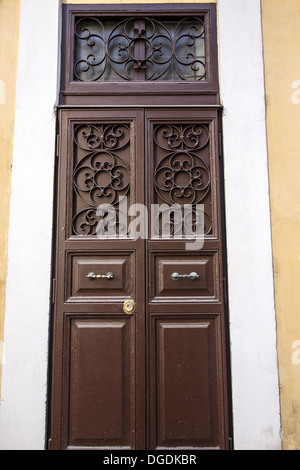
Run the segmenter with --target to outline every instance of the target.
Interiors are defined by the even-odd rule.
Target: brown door
[[[224,277],[223,229],[222,224],[217,111],[181,108],[161,109],[117,109],[62,110],[59,119],[59,141],[56,246],[54,296],[52,370],[49,447],[55,449],[178,449],[229,448],[228,377]],[[193,208],[197,205],[203,209],[205,244],[200,248],[185,230],[186,224],[192,231],[197,219]],[[164,219],[164,211],[171,206],[177,208]],[[184,206],[192,210],[184,217]],[[128,311],[124,306],[124,301],[130,301]],[[166,234],[164,221],[169,220]],[[152,213],[156,206],[162,211]],[[181,208],[183,216],[178,218]]]

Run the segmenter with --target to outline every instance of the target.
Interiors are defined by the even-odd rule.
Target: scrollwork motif
[[[176,24],[147,17],[137,18],[127,18],[110,28],[106,25],[105,20],[101,21],[95,17],[81,18],[75,24],[75,50],[77,59],[74,66],[74,74],[76,79],[81,81],[116,80],[144,80],[148,81],[164,79],[174,81],[182,80],[193,81],[206,80],[205,35],[205,28],[203,19],[198,17],[181,19]]]
[[[158,125],[154,130],[154,141],[157,148],[164,151],[164,155],[155,166],[154,171],[154,188],[156,193],[159,197],[161,202],[173,207],[190,206],[187,219],[185,222],[185,228],[189,226],[191,232],[197,220],[197,211],[195,211],[195,206],[203,203],[210,193],[211,185],[210,170],[207,164],[201,157],[201,152],[207,145],[209,141],[209,132],[206,126],[202,125],[175,125]],[[211,215],[206,209],[204,211],[205,234],[210,233],[212,226]],[[182,228],[176,222],[176,216],[173,223],[174,233]]]
[[[130,188],[130,169],[128,164],[121,155],[119,151],[123,149],[128,145],[130,138],[130,127],[124,124],[104,125],[92,125],[80,125],[75,129],[74,138],[76,146],[86,152],[74,167],[73,178],[73,185],[76,202],[80,204],[81,209],[74,215],[73,222],[73,232],[78,235],[90,235],[95,233],[96,227],[99,222],[99,214],[97,211],[97,207],[104,204],[111,205],[117,209],[121,198],[128,195]]]

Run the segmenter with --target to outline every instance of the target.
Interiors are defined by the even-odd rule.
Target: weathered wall
[[[0,0],[0,28],[1,36],[0,59],[1,68],[0,71],[0,220],[1,224],[0,235],[0,388],[1,384],[3,353],[4,327],[5,310],[7,261],[9,213],[11,186],[11,174],[13,147],[14,124],[15,102],[15,91],[17,68],[18,42],[19,40],[19,22],[20,0]]]
[[[262,0],[262,11],[267,111],[267,125],[272,231],[277,327],[281,400],[282,432],[284,449],[300,449],[300,307],[299,296],[300,260],[300,122],[300,0]]]

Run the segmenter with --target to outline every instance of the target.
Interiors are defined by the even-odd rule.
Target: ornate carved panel
[[[180,17],[173,20],[148,17],[135,18],[137,17],[114,20],[98,17],[77,18],[75,26],[75,50],[74,79],[81,81],[159,81],[164,80],[173,81],[203,81],[207,80],[206,67],[206,34],[204,17]]]
[[[125,197],[130,197],[131,137],[130,123],[96,123],[78,124],[74,130],[74,157],[73,180],[73,235],[94,235],[101,230],[101,218],[106,220],[106,224],[103,230],[108,230],[110,224],[112,230],[119,234],[126,231],[127,221],[125,221],[126,213],[121,212],[121,204]],[[106,205],[115,209],[115,218],[104,210]],[[99,206],[104,208],[99,210]]]

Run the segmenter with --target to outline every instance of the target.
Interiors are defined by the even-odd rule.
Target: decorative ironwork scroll
[[[78,18],[75,27],[75,52],[74,79],[82,81],[101,81],[140,80],[151,81],[156,80],[185,81],[197,81],[206,80],[205,27],[203,18],[197,17],[190,17],[174,20],[159,20],[147,17],[137,18],[128,18],[118,22],[103,18],[101,21],[98,17]]]
[[[204,224],[204,234],[211,234],[212,228],[211,203],[211,178],[209,164],[209,155],[207,151],[209,140],[209,129],[203,124],[189,124],[181,125],[169,124],[165,125],[157,125],[153,130],[154,142],[155,163],[153,179],[156,197],[154,199],[157,204],[166,204],[168,208],[173,207],[174,209],[171,215],[172,235],[183,234],[183,224],[185,234],[193,234],[199,214],[196,206],[202,205],[203,209],[202,219]],[[183,214],[182,207],[189,208]],[[163,233],[163,228],[160,222],[160,233]]]
[[[73,204],[73,234],[80,235],[95,235],[101,216],[97,207],[108,205],[116,209],[118,229],[120,231],[121,218],[119,212],[120,201],[130,193],[130,167],[128,162],[130,142],[130,126],[125,124],[101,124],[97,125],[85,124],[76,126],[74,134],[75,152],[79,157],[74,167],[73,178],[74,199]],[[103,211],[102,216],[108,215]]]

